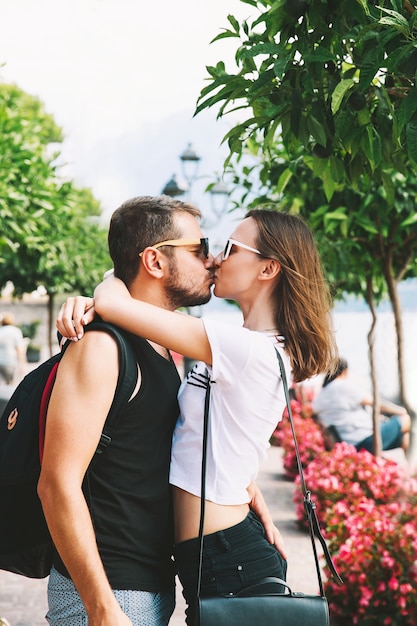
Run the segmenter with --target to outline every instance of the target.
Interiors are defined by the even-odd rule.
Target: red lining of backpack
[[[50,398],[55,381],[59,362],[56,362],[51,370],[51,371],[45,384],[41,399],[39,413],[39,455],[40,463],[42,464],[44,448],[44,444],[47,412]]]

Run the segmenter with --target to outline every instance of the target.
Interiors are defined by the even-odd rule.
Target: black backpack
[[[46,416],[49,401],[59,363],[69,342],[65,343],[62,351],[40,365],[20,382],[7,404],[0,419],[0,569],[5,570],[33,578],[43,578],[49,575],[52,563],[53,545],[43,513],[42,506],[37,494],[37,488],[42,458]],[[102,330],[111,334],[117,341],[119,352],[119,375],[115,395],[103,429],[100,442],[93,458],[94,462],[110,443],[121,411],[129,400],[137,384],[137,362],[133,349],[121,330],[109,324],[99,321],[86,326],[86,330]]]

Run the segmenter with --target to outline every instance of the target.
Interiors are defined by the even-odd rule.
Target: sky
[[[173,173],[180,175],[179,156],[190,141],[201,156],[200,176],[207,179],[222,168],[225,152],[219,143],[232,122],[215,123],[216,110],[193,117],[196,101],[207,76],[206,66],[224,60],[234,67],[233,54],[238,42],[223,41],[210,45],[210,41],[228,26],[227,17],[229,13],[239,18],[248,17],[253,8],[237,0],[160,0],[154,3],[133,0],[0,0],[0,80],[16,83],[24,90],[40,98],[64,133],[63,157],[66,163],[66,173],[81,185],[91,187],[107,212],[114,210],[122,201],[134,195],[158,194]]]

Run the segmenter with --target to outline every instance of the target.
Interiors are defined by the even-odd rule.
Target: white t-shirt
[[[367,395],[358,386],[346,378],[339,377],[320,390],[317,395],[312,404],[313,411],[317,414],[320,420],[325,426],[334,425],[337,429],[343,441],[355,445],[367,437],[373,434],[372,416],[368,409],[361,405],[361,400]]]
[[[276,344],[275,338],[261,333],[211,320],[205,318],[204,322],[212,353],[212,367],[199,362],[182,384],[179,392],[180,416],[176,425],[173,438],[170,477],[170,483],[199,497],[201,490],[201,467],[205,394],[208,375],[211,381],[210,413],[207,451],[206,498],[214,503],[229,505],[247,503],[249,499],[247,487],[257,476],[260,464],[265,459],[271,435],[282,416],[285,405],[285,397],[274,343],[278,347],[286,368],[288,384],[291,384],[289,360],[281,345]]]

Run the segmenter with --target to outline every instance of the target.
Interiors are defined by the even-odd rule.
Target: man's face
[[[172,308],[194,306],[207,303],[211,297],[211,287],[213,283],[213,258],[211,254],[206,258],[200,245],[188,245],[175,247],[169,262],[169,273],[166,277],[165,284],[166,295]],[[203,236],[199,224],[193,216],[187,213],[177,213],[174,219],[181,232],[181,238],[199,241]]]

